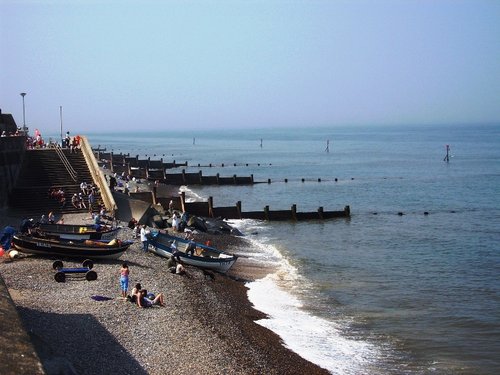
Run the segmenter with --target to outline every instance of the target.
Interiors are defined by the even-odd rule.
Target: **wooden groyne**
[[[162,157],[160,160],[143,159],[139,159],[139,155],[131,156],[128,154],[115,154],[112,152],[108,152],[96,151],[94,148],[94,154],[101,167],[109,169],[111,172],[119,174],[125,174],[128,176],[142,179],[157,180],[165,180],[166,169],[171,169],[188,165],[187,161],[183,163],[179,163],[174,160],[173,162],[164,162]]]
[[[267,205],[260,211],[243,211],[241,200],[233,206],[221,207],[215,207],[212,196],[205,202],[187,202],[184,193],[177,197],[157,197],[155,186],[152,192],[129,192],[129,197],[155,204],[160,204],[164,208],[168,207],[171,199],[176,210],[185,211],[193,215],[206,217],[232,219],[251,219],[271,221],[284,221],[321,220],[335,218],[345,218],[350,217],[350,206],[345,206],[343,210],[333,211],[326,211],[322,206],[312,212],[298,212],[296,203],[286,210],[273,210]],[[183,166],[187,166],[187,162],[180,164],[175,162],[167,163],[162,160],[139,159],[138,155],[132,158],[128,155],[108,153],[94,150],[95,156],[103,168],[108,168],[112,173],[125,174],[130,177],[152,180],[168,185],[249,185],[259,183],[271,184],[271,179],[259,182],[254,181],[253,175],[243,177],[235,175],[227,177],[220,176],[217,172],[216,176],[204,176],[202,171],[187,173],[184,168],[180,173],[166,173],[166,170]],[[287,183],[288,179],[279,182]],[[321,178],[316,180],[321,183]],[[302,178],[302,182],[307,181]]]
[[[192,215],[215,218],[220,217],[226,219],[250,219],[270,221],[291,221],[320,220],[336,218],[346,218],[350,217],[350,206],[345,206],[343,210],[335,211],[325,211],[323,207],[319,207],[317,211],[309,212],[297,212],[297,204],[293,204],[289,210],[271,210],[269,206],[265,206],[262,211],[243,211],[241,201],[238,201],[234,206],[220,207],[215,207],[213,199],[210,196],[207,202],[187,202],[184,191],[179,197],[155,197],[155,191],[153,191],[152,198],[153,202],[161,204],[162,207],[167,208],[171,199],[174,203],[174,209],[181,211],[186,211]]]
[[[179,173],[171,173],[165,174],[165,179],[159,179],[159,182],[169,185],[243,185],[254,184],[253,175],[245,177],[235,175],[228,177],[221,177],[218,173],[214,176],[203,176],[202,171],[194,173],[186,173],[184,169]]]
[[[138,155],[131,157],[130,155],[116,154],[112,152],[103,152],[94,150],[94,155],[102,167],[120,175],[124,174],[132,178],[136,178],[156,181],[168,185],[240,185],[255,184],[253,175],[247,176],[220,176],[220,173],[213,176],[203,176],[203,171],[187,173],[184,168],[180,173],[166,173],[166,170],[181,167],[188,167],[187,161],[183,163],[174,162],[164,162],[162,157],[160,160],[140,159]]]

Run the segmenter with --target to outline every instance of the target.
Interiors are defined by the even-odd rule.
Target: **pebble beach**
[[[208,273],[196,268],[187,266],[187,275],[182,276],[170,273],[166,265],[166,260],[152,253],[143,254],[140,241],[136,240],[119,260],[96,261],[94,267],[98,277],[94,282],[76,279],[61,283],[54,281],[53,259],[21,254],[21,258],[10,261],[4,257],[0,260],[0,271],[25,327],[31,338],[47,374],[209,374],[327,374],[327,371],[309,362],[283,346],[279,336],[254,322],[266,318],[264,314],[254,309],[247,298],[245,281],[265,275],[266,270],[257,270],[248,258],[240,258],[227,275]],[[124,261],[130,266],[130,290],[137,281],[150,292],[165,294],[166,307],[141,308],[120,297],[119,278],[121,265]],[[244,237],[201,234],[195,239],[202,242],[209,237],[214,245],[220,249],[244,255],[246,241]],[[65,223],[87,223],[91,220],[88,214],[65,215]],[[124,225],[119,238],[132,239],[132,231]],[[81,265],[77,260],[63,260],[65,265],[71,267]],[[9,217],[3,215],[2,224],[7,226]],[[98,296],[105,300],[96,301],[92,296]],[[18,221],[9,224],[16,226]]]

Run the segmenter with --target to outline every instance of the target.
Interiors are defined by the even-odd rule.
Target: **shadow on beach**
[[[113,373],[138,374],[148,374],[141,366],[126,350],[91,314],[64,314],[48,313],[20,307],[18,311],[31,337],[36,350],[48,375],[55,374],[109,374]]]

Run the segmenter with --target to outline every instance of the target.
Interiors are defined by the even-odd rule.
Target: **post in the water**
[[[445,156],[443,161],[448,162],[449,162],[450,156],[449,158],[450,147],[447,143],[446,148],[446,156]]]

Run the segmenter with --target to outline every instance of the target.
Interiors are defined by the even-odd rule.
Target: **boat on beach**
[[[39,224],[36,228],[41,234],[49,237],[70,240],[85,240],[89,239],[96,240],[111,240],[116,237],[121,228],[122,227],[114,227],[107,225],[101,225],[91,224],[85,225],[63,224]]]
[[[53,256],[69,258],[87,259],[117,259],[129,248],[133,241],[123,241],[115,239],[110,241],[104,240],[89,240],[91,239],[77,241],[71,240],[45,238],[24,234],[15,234],[12,239],[12,243],[15,248],[23,253],[40,255],[45,256]]]
[[[185,239],[160,232],[153,232],[148,235],[148,245],[150,250],[156,254],[163,257],[170,258],[174,255],[175,247],[177,251],[175,257],[179,257],[180,261],[185,264],[224,273],[228,271],[237,260],[237,256],[200,243],[194,242],[196,247],[192,255],[186,253],[187,248],[190,240]]]

